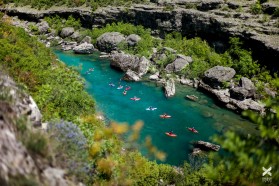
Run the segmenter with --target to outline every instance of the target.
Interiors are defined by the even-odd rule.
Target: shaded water
[[[142,141],[146,136],[151,136],[153,144],[161,150],[167,153],[166,163],[174,165],[179,165],[188,159],[188,155],[192,149],[191,142],[197,140],[211,141],[211,136],[216,134],[220,135],[226,130],[248,131],[247,133],[255,133],[255,125],[237,115],[232,112],[216,106],[211,98],[192,88],[187,86],[178,85],[176,94],[173,98],[166,99],[161,87],[156,86],[156,84],[151,82],[119,82],[125,87],[126,85],[131,87],[126,96],[123,95],[123,89],[118,90],[119,81],[123,74],[110,68],[108,60],[99,58],[99,52],[92,55],[77,55],[67,52],[55,51],[58,58],[69,66],[77,66],[82,65],[80,72],[82,77],[86,78],[86,89],[96,101],[98,111],[103,112],[108,119],[120,122],[126,122],[131,125],[140,120],[144,121],[144,126],[141,132],[141,137]],[[185,99],[185,95],[193,95],[199,96],[199,100],[195,102]],[[178,137],[172,138],[165,135],[165,132],[172,130]],[[186,127],[195,127],[199,132],[199,134],[195,134],[188,131]],[[161,119],[158,115],[166,113],[173,117],[169,119]],[[154,111],[147,111],[146,108],[150,106],[159,108]],[[141,101],[133,101],[129,99],[134,96],[140,97]],[[90,68],[94,68],[90,75],[85,72]],[[110,81],[117,86],[113,87],[109,86]],[[144,148],[139,147],[142,153],[145,154]]]

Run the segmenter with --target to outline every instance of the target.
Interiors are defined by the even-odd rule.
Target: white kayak
[[[157,109],[158,108],[151,107],[153,108],[146,108],[146,110],[151,111],[153,111]]]

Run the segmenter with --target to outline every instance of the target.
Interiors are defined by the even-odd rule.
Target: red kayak
[[[188,126],[188,130],[194,133],[198,133],[199,132],[195,129],[193,128],[189,128]]]
[[[160,118],[166,119],[167,118],[171,118],[171,116],[169,115],[160,115]]]
[[[141,98],[134,97],[129,99],[132,99],[130,100],[139,101],[140,99]]]
[[[125,90],[127,91],[131,89],[131,87],[126,87]]]
[[[169,132],[164,133],[168,136],[173,137],[177,137],[177,135],[173,133]]]

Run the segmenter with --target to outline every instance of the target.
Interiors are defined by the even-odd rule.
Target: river
[[[69,66],[83,66],[79,71],[81,75],[86,81],[86,89],[89,93],[96,101],[97,111],[103,113],[110,121],[125,122],[131,125],[140,120],[144,122],[144,126],[141,132],[141,142],[147,136],[151,136],[153,144],[159,149],[165,152],[167,156],[165,163],[173,165],[180,165],[186,160],[193,147],[192,142],[196,140],[200,140],[211,141],[213,135],[222,135],[224,131],[231,130],[241,132],[254,133],[256,126],[238,115],[226,109],[218,107],[210,97],[188,86],[177,85],[177,91],[175,96],[167,99],[164,95],[162,87],[158,86],[153,82],[120,82],[123,87],[130,86],[131,88],[124,97],[122,89],[118,91],[117,87],[120,79],[124,73],[111,69],[108,60],[99,58],[99,53],[95,53],[91,55],[77,55],[70,52],[64,52],[56,50],[55,53],[59,59]],[[199,97],[197,102],[185,99],[185,95],[191,95],[193,94]],[[172,138],[165,135],[166,131],[173,131],[178,137]],[[158,115],[166,113],[173,117],[169,119],[161,119]],[[187,130],[187,127],[195,127],[199,132],[197,135]],[[145,109],[150,106],[156,107],[158,109],[150,112]],[[134,96],[140,97],[141,101],[133,101],[129,99]],[[145,147],[139,146],[139,150],[146,156]],[[89,74],[85,72],[94,67],[94,71]],[[115,84],[115,87],[109,86],[111,82]]]

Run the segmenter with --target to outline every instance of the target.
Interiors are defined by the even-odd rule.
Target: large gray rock
[[[244,89],[246,88],[240,87],[237,87],[230,89],[230,97],[234,99],[241,100],[247,99],[245,98],[247,97],[249,93],[248,90]]]
[[[141,39],[141,37],[140,36],[135,34],[133,34],[129,35],[126,39],[126,40],[129,46],[135,46]]]
[[[13,99],[14,108],[16,112],[26,116],[29,120],[32,125],[35,126],[40,126],[41,122],[42,116],[38,107],[34,101],[32,97],[24,93],[19,89],[18,88],[15,83],[9,76],[5,75],[0,71],[0,95],[5,94]]]
[[[124,80],[129,81],[139,81],[140,79],[139,75],[135,72],[129,69],[128,69],[123,78]]]
[[[86,42],[87,43],[91,43],[92,41],[91,37],[90,36],[86,36],[82,39],[81,43],[85,43]]]
[[[124,72],[130,69],[136,72],[140,77],[146,74],[148,70],[150,63],[145,57],[142,57],[140,58],[134,55],[127,54],[123,53],[114,53],[112,54],[111,55],[111,64],[110,62],[111,67],[124,71]]]
[[[212,68],[205,71],[203,81],[208,84],[212,87],[214,88],[218,88],[222,86],[224,82],[230,81],[234,76],[236,72],[235,71],[233,68],[220,66],[216,66]]]
[[[93,53],[94,49],[94,48],[93,44],[85,42],[86,43],[83,43],[73,48],[73,51],[78,54],[88,54]]]
[[[110,52],[117,49],[117,45],[123,41],[125,41],[125,36],[118,32],[108,32],[103,34],[97,38],[97,46],[100,51],[106,52]]]
[[[196,143],[195,141],[195,146],[203,150],[208,150],[219,151],[220,147],[220,146],[209,142],[201,141],[197,141]]]
[[[256,93],[256,88],[253,82],[249,79],[245,77],[243,77],[241,78],[239,83],[241,87],[242,87],[248,91],[248,93],[247,97],[254,97],[255,91]]]
[[[171,97],[175,95],[175,81],[172,79],[168,79],[170,80],[167,80],[164,86],[165,92],[165,96],[167,97]]]
[[[198,10],[205,11],[216,9],[220,8],[221,6],[224,2],[224,0],[203,0],[197,7]]]
[[[72,39],[79,40],[81,38],[81,34],[77,31],[76,31],[70,36]]]
[[[38,30],[40,34],[43,34],[48,32],[50,27],[49,28],[49,24],[45,21],[43,21],[39,23],[38,23],[37,27],[38,25]]]
[[[167,65],[165,69],[167,73],[179,72],[180,71],[183,69],[193,61],[191,57],[182,55],[177,55],[177,58],[171,63]]]
[[[66,27],[62,29],[60,33],[60,36],[63,38],[65,38],[73,34],[75,30],[74,29],[73,27]]]
[[[139,64],[137,70],[137,71],[139,74],[139,76],[142,76],[146,74],[148,70],[150,65],[150,61],[143,56],[143,57],[140,58]]]
[[[155,80],[155,81],[159,80],[159,72],[157,72],[154,74],[149,76],[150,81],[151,80]]]

